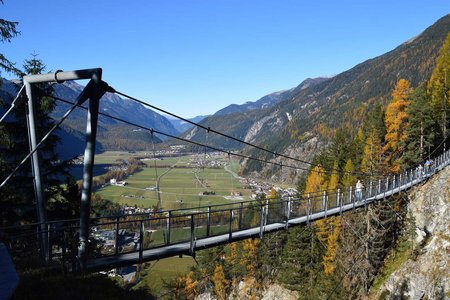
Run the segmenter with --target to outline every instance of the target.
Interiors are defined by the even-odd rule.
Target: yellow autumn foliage
[[[198,294],[196,288],[198,284],[198,281],[194,280],[194,272],[192,271],[186,275],[185,282],[185,291],[186,299],[190,300],[194,299],[197,294]]]
[[[386,127],[386,133],[385,137],[386,143],[383,149],[386,154],[387,162],[390,167],[390,171],[397,173],[400,171],[400,158],[403,152],[402,143],[407,137],[405,131],[407,124],[408,116],[407,109],[410,103],[409,98],[412,90],[408,81],[404,79],[400,79],[397,83],[392,94],[392,99],[386,109],[385,121]]]
[[[221,264],[217,264],[215,268],[212,280],[214,285],[214,291],[217,298],[221,300],[225,300],[226,298],[226,290],[228,285],[228,281],[226,280],[224,272],[223,267]]]

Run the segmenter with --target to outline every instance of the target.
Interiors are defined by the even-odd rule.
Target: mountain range
[[[290,155],[306,160],[311,160],[318,150],[328,144],[336,129],[343,126],[351,132],[361,125],[367,112],[377,103],[386,104],[389,100],[392,89],[400,78],[406,78],[414,88],[429,79],[439,50],[450,29],[450,15],[447,15],[418,35],[389,52],[361,63],[350,69],[330,78],[308,78],[294,88],[269,94],[256,101],[230,105],[209,116],[198,116],[190,120],[240,139],[269,148],[273,151]],[[107,93],[100,101],[100,111],[149,128],[153,128],[174,135],[180,135],[185,138],[232,150],[243,150],[247,153],[262,158],[273,159],[251,149],[245,149],[242,144],[212,134],[208,134],[186,122],[165,117],[135,102]],[[150,133],[102,116],[99,119],[97,150],[141,150],[150,149],[152,142]],[[76,109],[66,121],[58,133],[62,141],[58,150],[64,159],[82,153],[84,146],[84,135],[86,123],[86,114],[84,110]],[[54,96],[73,101],[84,87],[74,82],[54,85]],[[244,171],[249,172],[253,171],[273,173],[270,167],[252,163],[246,163]],[[59,102],[53,116],[57,119],[71,106]],[[15,94],[15,88],[9,81],[3,81],[1,93]],[[153,142],[160,142],[165,138],[158,136]],[[295,177],[295,174],[286,174],[282,176]]]
[[[267,95],[254,102],[249,101],[241,105],[236,104],[232,104],[218,111],[213,115],[220,116],[235,113],[240,113],[247,112],[251,110],[259,109],[263,109],[272,107],[279,102],[289,99],[293,91],[297,89],[304,89],[308,87],[319,83],[328,79],[326,78],[321,77],[317,78],[309,78],[303,81],[298,87],[287,90],[275,92]]]
[[[338,127],[345,127],[352,133],[361,125],[367,113],[377,102],[386,105],[397,81],[401,78],[407,79],[414,88],[429,79],[439,51],[450,30],[450,14],[442,18],[419,35],[402,44],[391,51],[363,62],[331,78],[314,81],[310,85],[301,84],[295,88],[275,95],[281,98],[269,107],[264,106],[242,113],[239,107],[233,106],[223,109],[227,114],[217,113],[203,120],[201,124],[240,139],[266,147],[276,152],[298,157],[304,160],[311,160],[317,151],[328,144]],[[210,144],[229,149],[241,150],[245,147],[240,143],[206,133],[198,128],[194,128],[183,134],[185,138],[203,142],[207,139]],[[257,171],[259,173],[275,174],[270,166],[264,166],[253,162],[246,164],[245,172]],[[246,153],[262,158],[273,159],[256,150],[245,149]],[[296,177],[296,175],[285,172],[274,176]]]
[[[182,133],[191,128],[192,128],[193,125],[189,123],[174,117],[170,116],[166,116],[166,117],[176,130],[180,133]],[[205,118],[209,116],[210,115],[202,115],[191,118],[186,119],[195,123],[198,123]]]
[[[104,116],[99,116],[98,124],[97,143],[97,151],[110,150],[144,150],[151,149],[152,145],[152,141],[151,134],[147,131],[131,126]],[[131,100],[121,98],[114,94],[106,93],[100,100],[99,111],[145,127],[152,128],[173,135],[178,135],[179,133],[167,118],[142,105]],[[85,110],[77,108],[71,114],[64,122],[57,134],[62,139],[58,146],[57,151],[62,159],[70,158],[83,153],[84,149],[85,141],[86,119],[87,115]],[[84,88],[81,84],[71,81],[60,84],[54,84],[54,96],[73,102]],[[57,105],[51,116],[58,120],[72,105],[56,100]],[[9,81],[3,80],[1,88],[3,96],[6,94],[13,95],[17,94],[17,88]],[[166,137],[155,135],[154,143],[159,143]],[[11,96],[4,98],[11,99]]]

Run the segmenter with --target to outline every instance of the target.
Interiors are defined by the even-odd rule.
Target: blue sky
[[[19,65],[34,52],[47,64],[49,70],[71,70],[95,67],[103,67],[103,79],[118,90],[185,117],[213,113],[229,104],[256,100],[269,93],[293,87],[308,77],[331,76],[346,70],[363,61],[391,50],[405,41],[419,34],[427,27],[450,12],[450,0],[412,0],[408,1],[378,0],[303,1],[275,0],[271,1],[235,0],[184,0],[180,1],[160,0],[119,1],[111,0],[86,1],[78,0],[5,0],[0,9],[0,18],[17,21],[22,34],[7,44],[1,44],[0,52]]]

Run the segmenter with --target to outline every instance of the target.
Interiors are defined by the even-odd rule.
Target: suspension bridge
[[[5,241],[13,257],[37,255],[47,264],[57,263],[72,271],[85,271],[92,272],[130,265],[177,255],[186,255],[195,256],[195,251],[249,238],[263,238],[266,233],[285,229],[358,209],[403,192],[425,181],[450,164],[450,151],[445,152],[431,161],[424,168],[407,170],[399,174],[382,177],[369,177],[364,188],[356,192],[352,186],[342,189],[330,190],[290,197],[237,202],[227,204],[169,210],[158,210],[144,214],[111,216],[96,218],[89,218],[92,177],[97,121],[98,115],[107,115],[98,111],[98,101],[105,92],[113,92],[131,99],[135,99],[109,87],[101,78],[101,69],[90,69],[71,72],[58,71],[52,74],[25,76],[23,80],[27,94],[29,111],[32,116],[33,108],[31,83],[54,82],[60,83],[65,80],[92,79],[69,110],[41,141],[37,143],[33,117],[29,115],[31,151],[9,176],[1,183],[0,187],[4,186],[22,164],[31,158],[35,180],[36,202],[39,222],[20,226],[0,228]],[[39,146],[68,116],[77,106],[88,110],[87,134],[87,143],[84,158],[84,174],[79,219],[49,221],[45,220],[44,205],[37,152]],[[299,170],[302,167],[268,161],[169,135],[159,131],[115,118],[128,124],[148,130],[153,134],[157,133],[227,154]],[[240,142],[279,157],[314,166],[314,164],[271,151],[181,118],[205,130]],[[89,98],[89,108],[80,106]],[[168,114],[176,116],[168,112],[155,108]],[[147,106],[153,107],[147,103],[141,102]]]

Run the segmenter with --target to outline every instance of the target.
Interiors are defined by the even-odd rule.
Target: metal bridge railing
[[[145,251],[151,249],[163,249],[168,246],[186,243],[190,245],[188,254],[192,255],[197,247],[197,242],[213,237],[224,236],[230,241],[234,240],[235,235],[247,232],[253,237],[258,230],[260,238],[267,231],[284,228],[297,224],[340,213],[360,207],[408,189],[430,177],[450,163],[450,153],[446,152],[424,168],[409,169],[402,173],[379,180],[369,180],[365,185],[360,200],[356,195],[353,187],[304,195],[297,198],[267,199],[260,201],[251,201],[220,205],[213,205],[191,209],[187,208],[167,211],[156,211],[149,214],[110,216],[91,219],[89,229],[88,254],[90,260],[107,257],[120,257],[127,254],[136,254],[138,263],[145,260]],[[80,223],[78,219],[72,220],[58,220],[45,223],[46,231],[42,232],[40,223],[4,228],[0,229],[0,237],[8,246],[14,258],[18,261],[25,258],[38,260],[40,251],[39,235],[44,234],[48,240],[50,260],[71,269],[77,269],[78,260],[77,253]],[[211,246],[215,243],[211,239]]]

